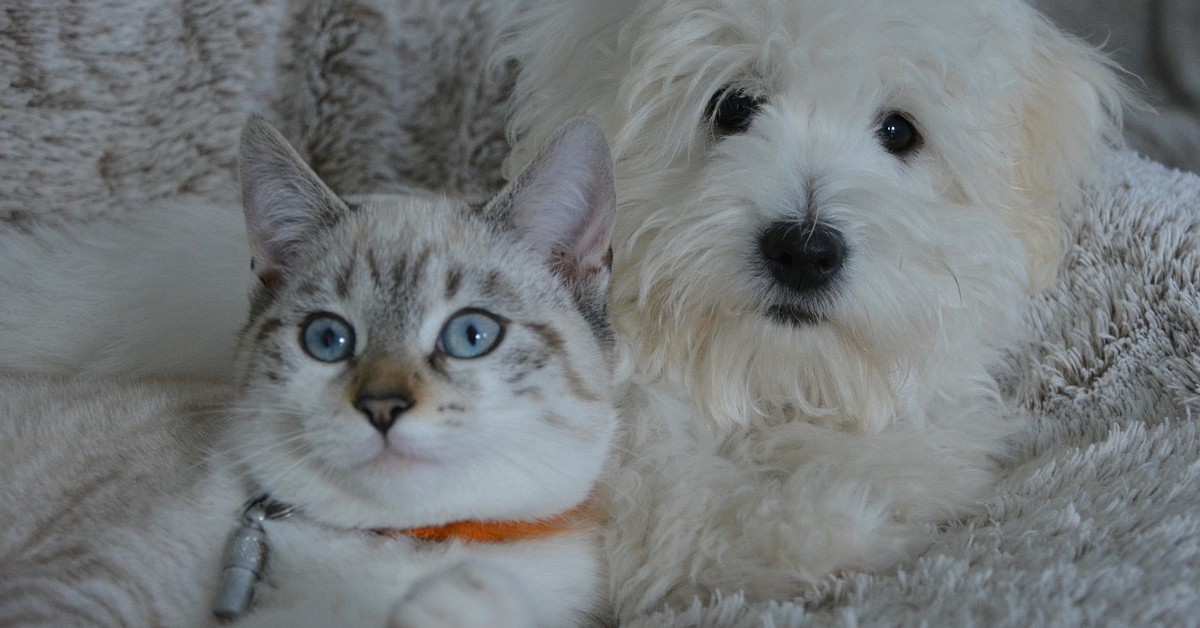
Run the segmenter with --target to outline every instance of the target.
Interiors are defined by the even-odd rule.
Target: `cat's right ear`
[[[564,125],[550,140],[534,160],[490,206],[490,210],[498,213],[548,260],[560,276],[573,285],[585,284],[600,271],[607,272],[611,266],[610,242],[616,203],[612,158],[602,131],[593,121],[578,119]]]
[[[264,284],[273,285],[288,267],[296,252],[319,231],[335,224],[348,209],[344,202],[324,184],[276,128],[259,116],[254,116],[245,124],[240,141],[239,168],[243,206],[255,273]]]

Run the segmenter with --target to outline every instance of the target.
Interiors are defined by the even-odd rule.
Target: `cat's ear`
[[[506,220],[536,249],[544,253],[561,275],[570,281],[586,280],[600,270],[608,270],[611,265],[610,242],[616,203],[612,159],[602,131],[591,120],[579,119],[566,124],[554,135],[528,167],[493,204],[493,210],[507,212]]]
[[[243,206],[255,272],[264,283],[271,283],[286,269],[297,251],[319,231],[335,223],[349,210],[343,201],[325,185],[279,132],[263,118],[254,115],[246,124],[241,134],[239,164]]]

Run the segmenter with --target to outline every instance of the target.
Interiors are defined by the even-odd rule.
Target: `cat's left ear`
[[[580,119],[566,124],[556,133],[530,165],[488,209],[507,213],[506,219],[537,250],[544,254],[558,273],[571,282],[587,280],[601,270],[607,271],[611,266],[611,236],[616,202],[612,159],[602,131],[593,121]]]
[[[327,186],[274,127],[263,118],[254,115],[246,124],[241,135],[239,165],[243,206],[256,275],[266,284],[271,284],[287,269],[296,252],[322,230],[336,223],[349,210],[345,203]]]

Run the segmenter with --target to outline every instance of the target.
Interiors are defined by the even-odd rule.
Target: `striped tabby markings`
[[[456,267],[448,271],[445,283],[445,300],[452,300],[457,294],[461,284],[463,273],[461,268]]]
[[[381,285],[381,269],[377,254],[374,248],[370,247],[367,251],[367,261],[369,271],[373,285],[377,286]]]
[[[525,326],[539,336],[545,344],[555,354],[563,356],[562,372],[573,394],[580,399],[590,402],[597,402],[602,400],[602,396],[586,387],[584,378],[573,368],[564,349],[565,343],[559,334],[547,324],[537,323],[524,323]]]
[[[354,274],[357,268],[358,254],[358,242],[356,242],[348,261],[343,265],[335,280],[335,292],[339,299],[346,300],[349,296],[349,289]]]

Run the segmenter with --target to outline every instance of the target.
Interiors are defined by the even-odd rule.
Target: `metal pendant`
[[[253,599],[255,586],[264,573],[269,550],[262,524],[264,520],[285,518],[291,514],[292,509],[263,495],[249,502],[243,514],[240,525],[234,530],[226,544],[222,564],[222,576],[216,594],[212,610],[215,616],[228,620],[238,618],[248,610]]]

